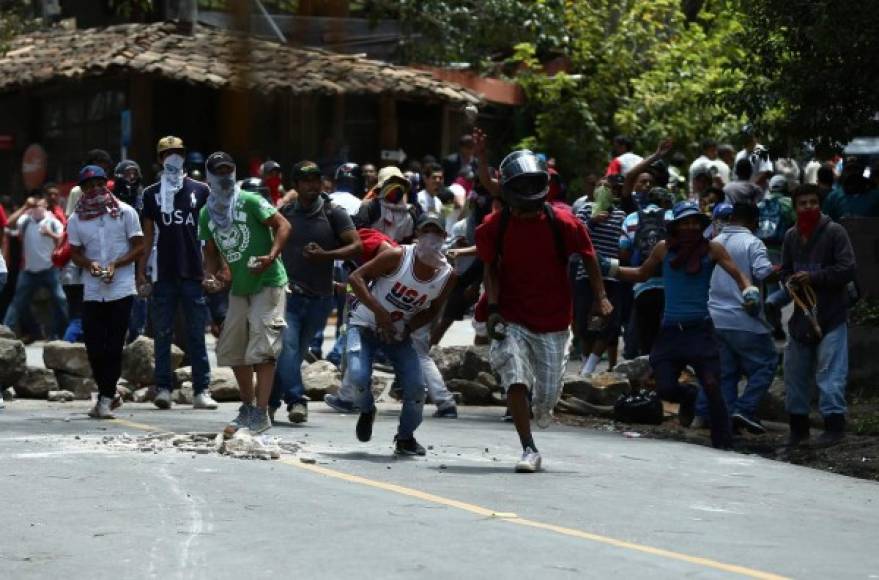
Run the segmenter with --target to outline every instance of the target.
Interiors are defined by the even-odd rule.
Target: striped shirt
[[[621,209],[613,207],[608,211],[609,215],[607,219],[600,223],[591,223],[593,204],[588,202],[580,208],[576,216],[586,227],[592,240],[593,246],[597,253],[607,258],[619,259],[620,249],[619,245],[620,237],[623,232],[623,225],[626,215]],[[577,268],[576,279],[583,279],[588,277],[581,261]]]

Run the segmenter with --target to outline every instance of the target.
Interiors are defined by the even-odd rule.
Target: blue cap
[[[713,211],[713,219],[729,219],[732,215],[733,207],[730,203],[722,202],[715,205]]]
[[[107,175],[102,167],[95,165],[87,165],[80,170],[78,184],[79,185],[90,179],[102,179],[107,180]]]
[[[704,223],[707,226],[710,219],[706,215],[701,212],[697,203],[690,201],[682,201],[675,204],[673,208],[673,218],[670,224],[675,224],[675,223],[692,216],[699,217]]]

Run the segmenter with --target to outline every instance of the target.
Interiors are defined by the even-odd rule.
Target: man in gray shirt
[[[298,195],[297,201],[281,209],[282,213],[293,228],[281,254],[290,281],[285,314],[287,326],[284,331],[282,351],[277,362],[274,385],[269,405],[272,419],[282,400],[287,403],[288,418],[293,424],[307,421],[308,414],[300,368],[310,341],[332,307],[334,293],[333,260],[345,260],[361,254],[362,246],[351,219],[344,209],[334,205],[320,193],[321,175],[317,164],[303,160],[294,166],[292,178]]]
[[[751,163],[747,158],[739,160],[736,164],[734,170],[736,179],[723,187],[723,191],[726,203],[733,205],[737,203],[748,203],[756,206],[758,202],[762,200],[764,195],[763,190],[751,181],[753,170]]]

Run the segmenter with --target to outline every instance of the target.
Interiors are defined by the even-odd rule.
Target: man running
[[[395,453],[401,455],[426,455],[425,448],[416,441],[414,434],[422,419],[425,381],[418,353],[413,343],[412,335],[431,322],[440,312],[455,278],[452,268],[444,258],[441,249],[445,238],[444,221],[435,214],[423,214],[416,227],[417,243],[384,251],[352,273],[349,281],[357,301],[351,313],[347,339],[347,374],[356,391],[356,403],[361,412],[356,428],[357,438],[364,442],[371,440],[376,410],[370,384],[375,353],[380,346],[393,365],[396,379],[403,391],[402,411],[395,441]]]
[[[661,268],[665,293],[662,325],[650,355],[658,392],[663,399],[680,402],[679,421],[684,426],[689,426],[694,418],[698,388],[679,384],[680,372],[688,365],[692,366],[708,398],[713,447],[725,449],[732,447],[730,420],[720,388],[720,354],[708,308],[708,294],[714,266],[718,264],[732,277],[741,292],[744,307],[753,312],[759,305],[760,293],[740,271],[722,244],[705,239],[703,232],[710,220],[693,201],[678,202],[673,209],[673,220],[667,225],[668,239],[657,243],[647,260],[636,268],[620,267],[617,278],[632,282],[645,282]],[[610,268],[611,274],[617,268],[612,264]]]
[[[490,354],[491,365],[500,376],[524,453],[515,468],[517,472],[534,472],[540,469],[542,460],[531,434],[528,391],[533,393],[534,413],[538,426],[544,428],[550,424],[552,411],[561,393],[561,378],[564,367],[568,332],[572,319],[572,300],[568,274],[568,258],[574,254],[581,256],[595,297],[593,310],[605,318],[612,313],[612,307],[606,296],[601,273],[591,241],[583,224],[570,212],[553,210],[545,201],[549,186],[549,174],[544,162],[531,151],[521,150],[510,154],[501,162],[500,179],[502,195],[508,207],[487,217],[476,231],[477,252],[485,265],[484,281],[488,305],[488,332],[492,340]]]
[[[242,403],[238,415],[227,427],[225,433],[231,435],[240,428],[248,428],[255,434],[271,427],[268,408],[276,361],[281,350],[287,276],[279,257],[290,231],[290,225],[270,203],[259,195],[241,190],[236,186],[234,160],[225,152],[215,152],[206,161],[206,177],[212,192],[199,216],[199,238],[205,242],[205,284],[209,290],[220,290],[217,275],[222,266],[220,253],[231,271],[231,287],[228,310],[216,348],[218,365],[232,367],[238,383]],[[256,392],[253,383],[254,371],[257,375]]]

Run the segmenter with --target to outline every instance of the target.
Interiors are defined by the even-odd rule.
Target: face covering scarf
[[[438,268],[445,263],[445,258],[442,253],[442,247],[445,240],[442,235],[431,233],[427,233],[419,236],[416,242],[415,251],[416,257],[422,262],[434,268]]]
[[[669,260],[672,268],[679,269],[683,266],[686,266],[686,272],[690,274],[697,274],[701,269],[703,256],[707,255],[709,250],[709,242],[703,235],[701,229],[695,230],[686,230],[678,232],[670,237],[669,244],[669,250],[675,252],[675,256]]]
[[[225,175],[216,175],[207,170],[206,179],[211,191],[207,201],[207,206],[210,218],[221,231],[229,229],[232,225],[233,221],[234,209],[237,203],[239,190],[236,184],[235,172]]]
[[[821,217],[820,208],[806,210],[797,212],[797,228],[800,234],[806,239],[810,238],[816,229]]]
[[[120,207],[117,198],[105,186],[93,188],[90,192],[82,194],[76,205],[75,212],[81,220],[90,220],[100,217],[105,214],[109,214],[114,219],[120,216]]]
[[[165,159],[163,165],[163,172],[161,177],[160,186],[161,213],[172,214],[174,210],[174,196],[183,186],[184,173],[183,168],[184,160],[182,156],[175,154],[171,154]]]

